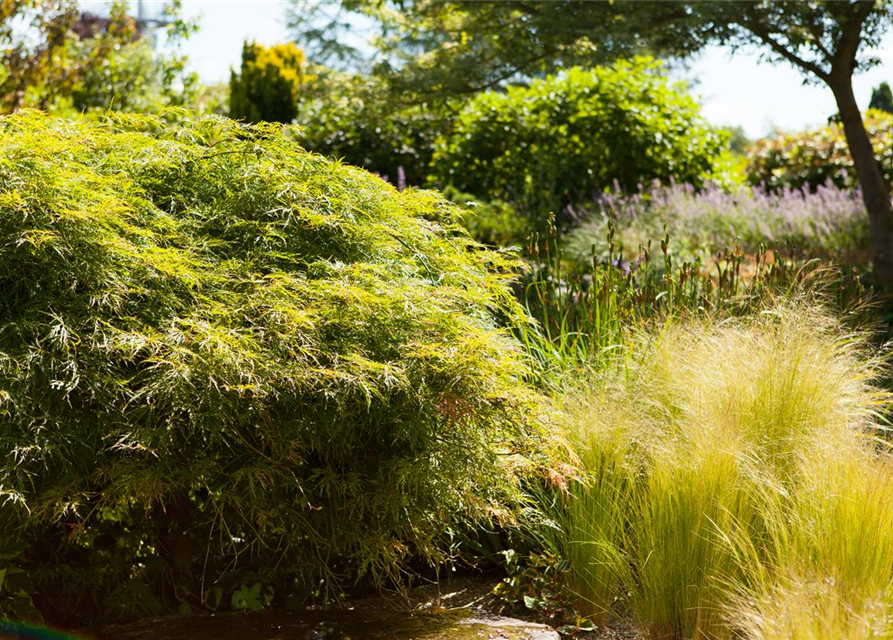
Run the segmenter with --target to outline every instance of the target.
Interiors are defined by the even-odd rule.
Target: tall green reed
[[[593,245],[590,262],[583,268],[565,256],[554,220],[544,234],[531,234],[527,248],[528,270],[517,292],[533,322],[518,329],[519,337],[533,360],[541,382],[548,385],[584,370],[596,370],[603,367],[623,351],[632,334],[655,322],[673,317],[697,315],[721,311],[732,314],[745,313],[755,308],[768,292],[788,294],[810,280],[824,282],[831,267],[814,260],[804,261],[796,253],[760,246],[756,253],[746,254],[739,245],[719,251],[708,259],[681,260],[671,251],[671,238],[667,231],[659,241],[659,252],[653,249],[651,240],[639,246],[637,254],[629,257],[615,241],[616,228],[612,220],[607,227],[607,251],[599,255]],[[827,292],[834,296],[833,304],[841,308],[851,307],[865,298],[865,290],[856,278],[841,275]]]

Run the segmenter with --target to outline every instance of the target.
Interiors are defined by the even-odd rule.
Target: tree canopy
[[[135,34],[135,24],[127,15],[121,3],[114,3],[109,19],[101,23],[81,15],[76,2],[65,0],[11,0],[0,3],[0,43],[4,63],[0,67],[0,109],[7,113],[27,104],[46,108],[56,95],[70,91],[73,85],[84,72],[108,56],[118,44],[129,41]],[[75,53],[73,45],[83,39],[92,45]]]
[[[439,92],[474,92],[506,81],[520,74],[536,75],[552,71],[555,67],[589,64],[649,51],[661,56],[687,56],[714,42],[736,47],[758,45],[766,56],[791,62],[820,80],[831,73],[835,54],[856,53],[860,45],[875,45],[889,24],[890,9],[887,3],[870,1],[828,2],[578,2],[573,0],[488,2],[405,0],[370,3],[359,0],[341,0],[339,13],[332,14],[332,8],[297,0],[301,10],[293,12],[292,24],[296,39],[307,47],[311,57],[322,63],[355,60],[365,52],[345,42],[341,31],[352,23],[345,15],[355,14],[376,27],[372,41],[378,72],[392,74],[409,85]],[[869,56],[857,59],[856,66],[862,69],[877,62]]]
[[[179,18],[180,0],[165,2],[162,12],[167,18],[167,55],[157,55],[153,40],[144,36],[143,27],[128,15],[127,3],[119,0],[112,3],[107,18],[83,11],[76,0],[8,0],[0,3],[0,48],[2,59],[0,66],[0,112],[9,113],[23,107],[54,108],[61,104],[79,111],[93,109],[145,109],[148,95],[167,104],[178,104],[172,87],[179,81],[187,92],[197,84],[197,75],[185,72],[185,58],[177,50],[184,39],[196,29],[196,24]]]

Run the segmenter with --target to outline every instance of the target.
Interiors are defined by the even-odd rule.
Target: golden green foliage
[[[254,43],[245,42],[243,48],[240,73],[232,72],[230,86],[230,117],[251,123],[270,122],[291,123],[297,115],[300,92],[312,79],[307,70],[307,61],[301,49],[290,43],[268,47]]]
[[[28,542],[30,568],[69,568],[68,589],[83,581],[99,603],[109,596],[99,575],[118,590],[173,579],[178,600],[206,603],[219,576],[248,566],[275,584],[317,585],[319,577],[394,577],[410,558],[444,560],[443,539],[448,528],[495,517],[513,518],[518,474],[530,469],[543,403],[524,381],[529,373],[517,342],[493,320],[497,312],[511,324],[524,318],[508,287],[516,261],[477,245],[458,227],[430,222],[454,216],[455,208],[433,192],[397,190],[370,174],[305,152],[277,125],[246,126],[215,117],[169,125],[164,118],[110,114],[96,122],[56,119],[31,111],[0,119],[0,418],[2,515],[0,537]],[[55,540],[52,556],[40,555],[48,540]],[[127,601],[143,606],[151,599],[143,594]],[[62,588],[47,577],[44,589]]]
[[[794,496],[777,491],[769,502],[768,552],[763,560],[754,552],[761,550],[739,532],[730,543],[743,550],[740,557],[750,588],[735,590],[729,617],[734,627],[755,640],[874,640],[893,637],[893,497],[893,458],[886,452],[880,456],[866,447],[853,448],[849,442],[840,449],[829,445],[823,453],[804,461],[800,470],[800,481]]]

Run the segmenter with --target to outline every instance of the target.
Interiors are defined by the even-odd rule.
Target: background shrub
[[[375,172],[396,185],[424,186],[426,182],[435,142],[448,129],[452,117],[447,109],[428,104],[405,105],[401,103],[381,80],[371,77],[325,70],[320,72],[320,80],[313,85],[313,98],[302,103],[297,121],[300,126],[300,141],[308,149]]]
[[[660,64],[645,57],[589,71],[577,68],[522,86],[478,94],[462,110],[451,133],[438,144],[431,171],[436,182],[485,199],[501,199],[518,205],[521,210],[544,223],[548,212],[559,214],[570,203],[591,197],[616,183],[622,189],[636,189],[641,182],[672,179],[699,185],[716,178],[726,146],[726,135],[709,127],[700,117],[698,105],[679,87],[667,83]]]
[[[887,82],[883,82],[877,87],[873,89],[869,105],[869,109],[879,110],[888,113],[893,113],[893,92]]]
[[[0,548],[21,545],[14,563],[35,578],[35,601],[57,618],[119,616],[228,603],[241,583],[262,583],[265,594],[306,596],[337,579],[367,574],[381,582],[394,575],[411,559],[444,560],[445,530],[491,518],[512,519],[517,474],[529,468],[542,402],[525,382],[528,373],[516,341],[492,319],[495,312],[511,322],[521,312],[506,286],[515,263],[474,243],[458,227],[444,227],[425,218],[449,219],[452,206],[432,192],[398,191],[364,171],[306,153],[276,126],[248,127],[220,117],[170,124],[157,117],[113,115],[100,122],[67,121],[25,111],[0,123],[0,373],[0,449],[7,453],[0,464]]]
[[[464,210],[460,222],[474,239],[489,246],[503,247],[524,245],[528,242],[529,226],[524,218],[520,216],[511,204],[501,201],[484,201],[466,193],[459,192],[451,187],[443,190],[443,196]]]
[[[748,155],[747,179],[750,184],[764,186],[769,189],[787,188],[798,189],[805,187],[815,190],[818,186],[828,183],[841,188],[857,188],[858,182],[841,125],[834,122],[820,129],[804,132],[783,134],[758,141],[752,146]],[[873,144],[876,157],[888,182],[893,178],[893,115],[880,110],[867,110],[865,117],[865,125]]]
[[[7,108],[36,107],[58,114],[113,110],[158,113],[168,107],[188,106],[201,109],[203,88],[197,73],[187,70],[183,44],[197,29],[197,24],[180,16],[181,5],[179,1],[164,2],[159,12],[166,25],[154,33],[128,15],[127,3],[111,2],[106,17],[79,10],[76,3],[60,3],[56,5],[18,3],[10,6],[11,14],[4,18],[5,23],[33,24],[35,29],[12,28],[28,42],[24,50],[14,46],[5,49],[8,64],[0,65],[0,76],[5,87],[0,90]],[[37,47],[33,55],[26,51],[31,47]],[[40,14],[46,19],[34,22]]]
[[[292,43],[268,47],[246,42],[243,46],[240,73],[232,72],[230,84],[230,117],[252,123],[265,121],[270,122],[291,123],[297,115],[300,92],[311,79],[307,74],[307,61],[302,51]]]
[[[197,74],[182,72],[186,60],[179,57],[162,55],[155,52],[153,41],[144,38],[122,46],[109,56],[102,65],[88,68],[66,98],[60,99],[54,110],[58,114],[68,105],[74,112],[114,110],[141,113],[159,113],[168,107],[187,106],[198,108],[198,102],[204,98],[205,87],[200,86]]]

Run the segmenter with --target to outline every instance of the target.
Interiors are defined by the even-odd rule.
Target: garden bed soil
[[[403,593],[349,601],[343,608],[296,611],[274,611],[174,616],[142,620],[129,625],[108,629],[99,636],[103,640],[277,640],[558,640],[558,633],[524,612],[510,611],[492,595],[493,581],[458,579],[442,585],[430,584]],[[617,621],[607,626],[574,636],[583,640],[639,640],[643,637],[634,626],[624,621]]]

